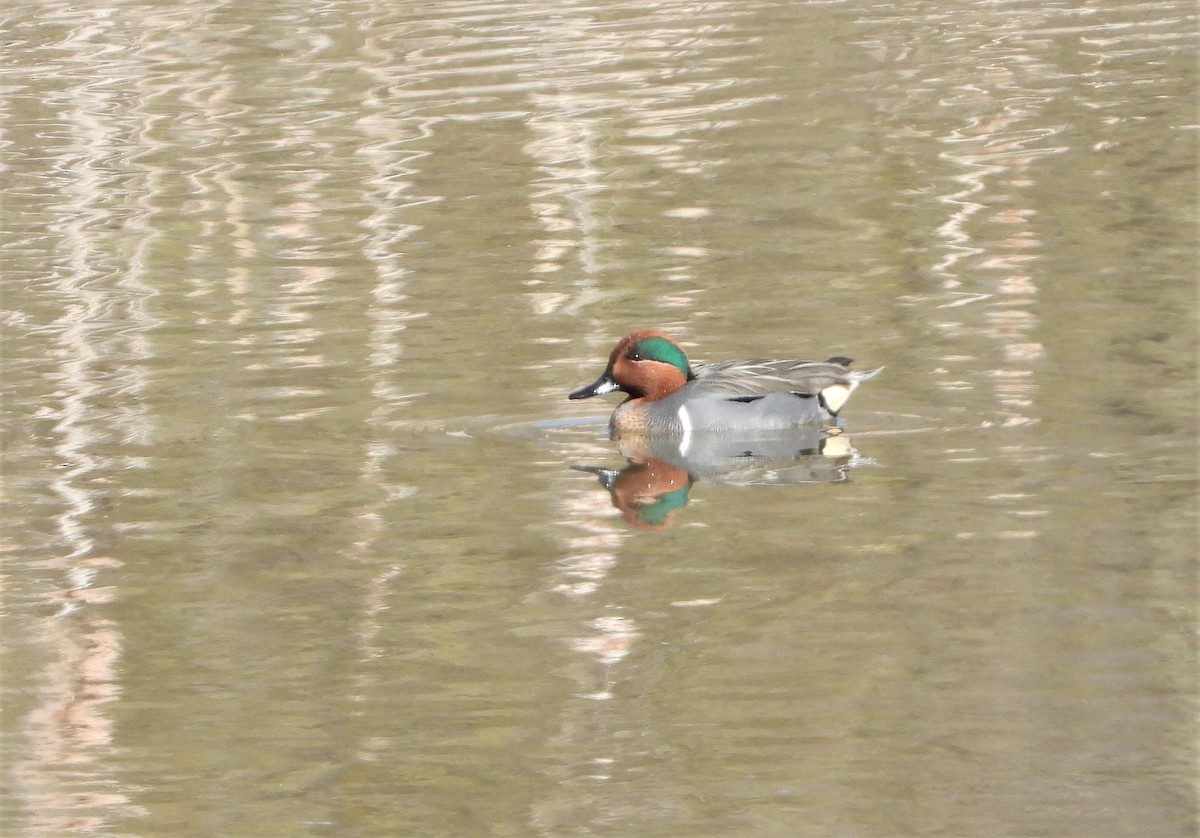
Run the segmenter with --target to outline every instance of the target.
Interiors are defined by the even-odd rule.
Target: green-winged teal
[[[676,342],[658,330],[638,330],[621,339],[611,353],[605,371],[596,382],[570,393],[569,399],[581,399],[621,390],[629,395],[613,412],[609,425],[615,432],[689,437],[693,432],[718,432],[744,434],[778,431],[805,425],[827,424],[834,421],[858,384],[876,375],[882,368],[864,372],[850,371],[850,358],[834,357],[822,362],[787,360],[740,360],[692,366]]]

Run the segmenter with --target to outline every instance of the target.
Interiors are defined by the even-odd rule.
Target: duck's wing
[[[697,366],[694,370],[696,378],[691,386],[698,392],[731,399],[757,398],[774,393],[796,393],[804,395],[815,395],[829,387],[837,385],[849,386],[854,379],[853,375],[845,365],[839,363],[786,360],[748,360],[721,362]]]
[[[852,359],[836,357],[823,362],[784,360],[758,360],[722,362],[697,366],[694,371],[696,377],[690,386],[697,394],[736,401],[753,401],[775,393],[790,393],[805,397],[819,397],[821,406],[835,417],[859,383],[877,375],[883,367],[865,372],[851,371],[848,367]]]

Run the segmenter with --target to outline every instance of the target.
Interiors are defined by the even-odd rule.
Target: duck
[[[858,385],[878,375],[884,367],[864,372],[850,370],[852,359],[837,355],[824,361],[782,360],[738,360],[692,365],[682,347],[672,338],[658,329],[638,329],[621,338],[610,354],[606,368],[595,382],[570,392],[569,399],[579,400],[621,391],[628,396],[612,413],[608,427],[614,433],[651,437],[688,438],[700,432],[746,435],[780,432],[799,427],[833,424]]]

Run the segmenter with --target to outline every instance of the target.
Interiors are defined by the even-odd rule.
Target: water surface
[[[51,0],[9,8],[0,115],[4,272],[3,828],[10,835],[1188,836],[1196,833],[1195,8],[1182,2],[988,3],[570,2],[69,4]],[[853,356],[860,367],[887,366],[846,407],[840,448],[740,473],[701,473],[651,521],[618,507],[595,473],[631,465],[603,430],[616,399],[567,402],[567,392],[594,379],[618,336],[641,325],[670,330],[696,359]]]

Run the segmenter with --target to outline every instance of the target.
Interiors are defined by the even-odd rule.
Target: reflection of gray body
[[[693,477],[707,482],[731,484],[780,484],[842,481],[855,452],[847,435],[818,428],[800,427],[787,432],[751,438],[724,433],[696,432],[684,439],[646,438],[640,437],[635,440],[616,439],[623,456],[632,458],[661,460],[685,471]]]

